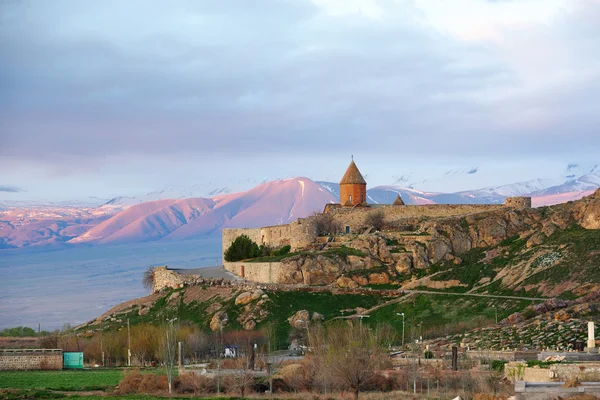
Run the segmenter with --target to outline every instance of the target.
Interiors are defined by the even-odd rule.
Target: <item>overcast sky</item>
[[[80,0],[0,0],[0,200],[31,198],[59,199],[137,194],[171,185],[203,184],[208,190],[225,185],[239,190],[265,180],[295,176],[339,181],[353,153],[370,186],[392,183],[401,177],[435,178],[449,171],[478,171],[450,181],[432,179],[427,190],[459,190],[560,174],[568,162],[600,162],[600,0],[276,0],[104,1]]]

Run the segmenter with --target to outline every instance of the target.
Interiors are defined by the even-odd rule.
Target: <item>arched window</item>
[[[364,195],[361,195],[361,203],[365,202],[364,201]]]
[[[352,202],[352,195],[349,195],[349,202]]]

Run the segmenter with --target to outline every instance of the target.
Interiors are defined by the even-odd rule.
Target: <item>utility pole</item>
[[[130,321],[131,320],[127,319],[128,341],[128,367],[131,367],[131,346],[130,329]]]
[[[404,347],[405,341],[405,313],[403,312],[401,313],[397,313],[397,315],[402,316],[402,347]]]
[[[101,352],[102,362],[102,366],[105,367],[105,355],[103,349],[103,321],[101,321]]]
[[[220,352],[222,339],[223,325],[222,321],[219,321],[219,337],[217,341],[217,355],[216,353],[217,359],[217,394],[220,394]]]
[[[498,324],[498,315],[496,305],[492,305],[493,309],[494,307],[495,315],[495,323]]]

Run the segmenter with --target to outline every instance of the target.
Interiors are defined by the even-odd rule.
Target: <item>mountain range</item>
[[[37,202],[0,202],[0,248],[18,248],[32,246],[55,246],[94,245],[162,240],[179,240],[219,234],[223,227],[252,227],[285,224],[318,211],[322,211],[325,204],[339,202],[339,184],[330,182],[314,181],[303,177],[264,182],[249,190],[237,193],[228,193],[226,188],[216,189],[213,196],[205,197],[195,196],[204,189],[196,185],[185,188],[172,187],[138,196],[114,198],[110,200],[92,199],[80,206],[71,202],[48,204]],[[399,193],[406,204],[501,204],[507,196],[531,196],[534,206],[550,205],[578,199],[591,193],[600,186],[600,170],[597,165],[583,168],[570,164],[562,182],[558,179],[537,179],[513,184],[452,193],[428,192],[405,186],[389,185],[373,187],[367,191],[367,202],[375,204],[391,204]],[[585,172],[582,176],[575,172]]]

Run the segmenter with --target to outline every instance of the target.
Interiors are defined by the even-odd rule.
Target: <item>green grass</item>
[[[77,400],[81,399],[92,400],[120,399],[133,400],[154,400],[177,399],[189,399],[189,396],[172,396],[167,397],[148,395],[120,395],[118,396],[109,394],[100,396],[95,396],[67,395],[46,390],[41,390],[21,389],[23,390],[7,391],[0,392],[0,398],[7,400],[24,400],[37,399],[41,400],[52,399],[65,399],[65,398]],[[201,397],[205,400],[243,400],[242,398],[236,397]]]
[[[406,338],[416,338],[423,333],[425,337],[437,336],[446,330],[451,331],[457,327],[462,326],[469,328],[494,323],[495,317],[494,305],[498,311],[498,321],[517,311],[520,311],[532,303],[528,301],[478,298],[474,297],[459,297],[440,293],[439,295],[431,295],[419,294],[403,302],[386,306],[379,309],[370,314],[370,317],[362,322],[372,326],[384,323],[390,324],[397,334],[402,332],[402,317],[396,314],[405,312],[405,332]]]
[[[107,388],[116,386],[123,377],[123,370],[73,370],[51,371],[0,371],[0,388],[31,389],[45,389],[67,391],[104,390]]]
[[[527,278],[523,284],[533,284],[543,282],[548,282],[554,284],[559,284],[567,280],[572,280],[583,283],[596,282],[600,282],[600,268],[596,267],[600,264],[600,254],[596,251],[600,249],[600,230],[588,230],[575,226],[568,229],[556,231],[547,241],[546,245],[557,248],[562,245],[566,245],[566,248],[560,250],[560,259],[552,266]]]
[[[286,320],[298,311],[305,309],[312,313],[317,312],[322,315],[328,320],[337,316],[344,315],[340,310],[349,309],[353,309],[357,307],[370,308],[388,299],[376,293],[370,294],[333,294],[329,292],[317,292],[293,291],[288,292],[278,291],[266,292],[271,299],[267,308],[270,313],[269,318],[258,325],[258,329],[270,322],[275,322],[276,348],[284,348],[288,341],[289,334],[292,328]]]

